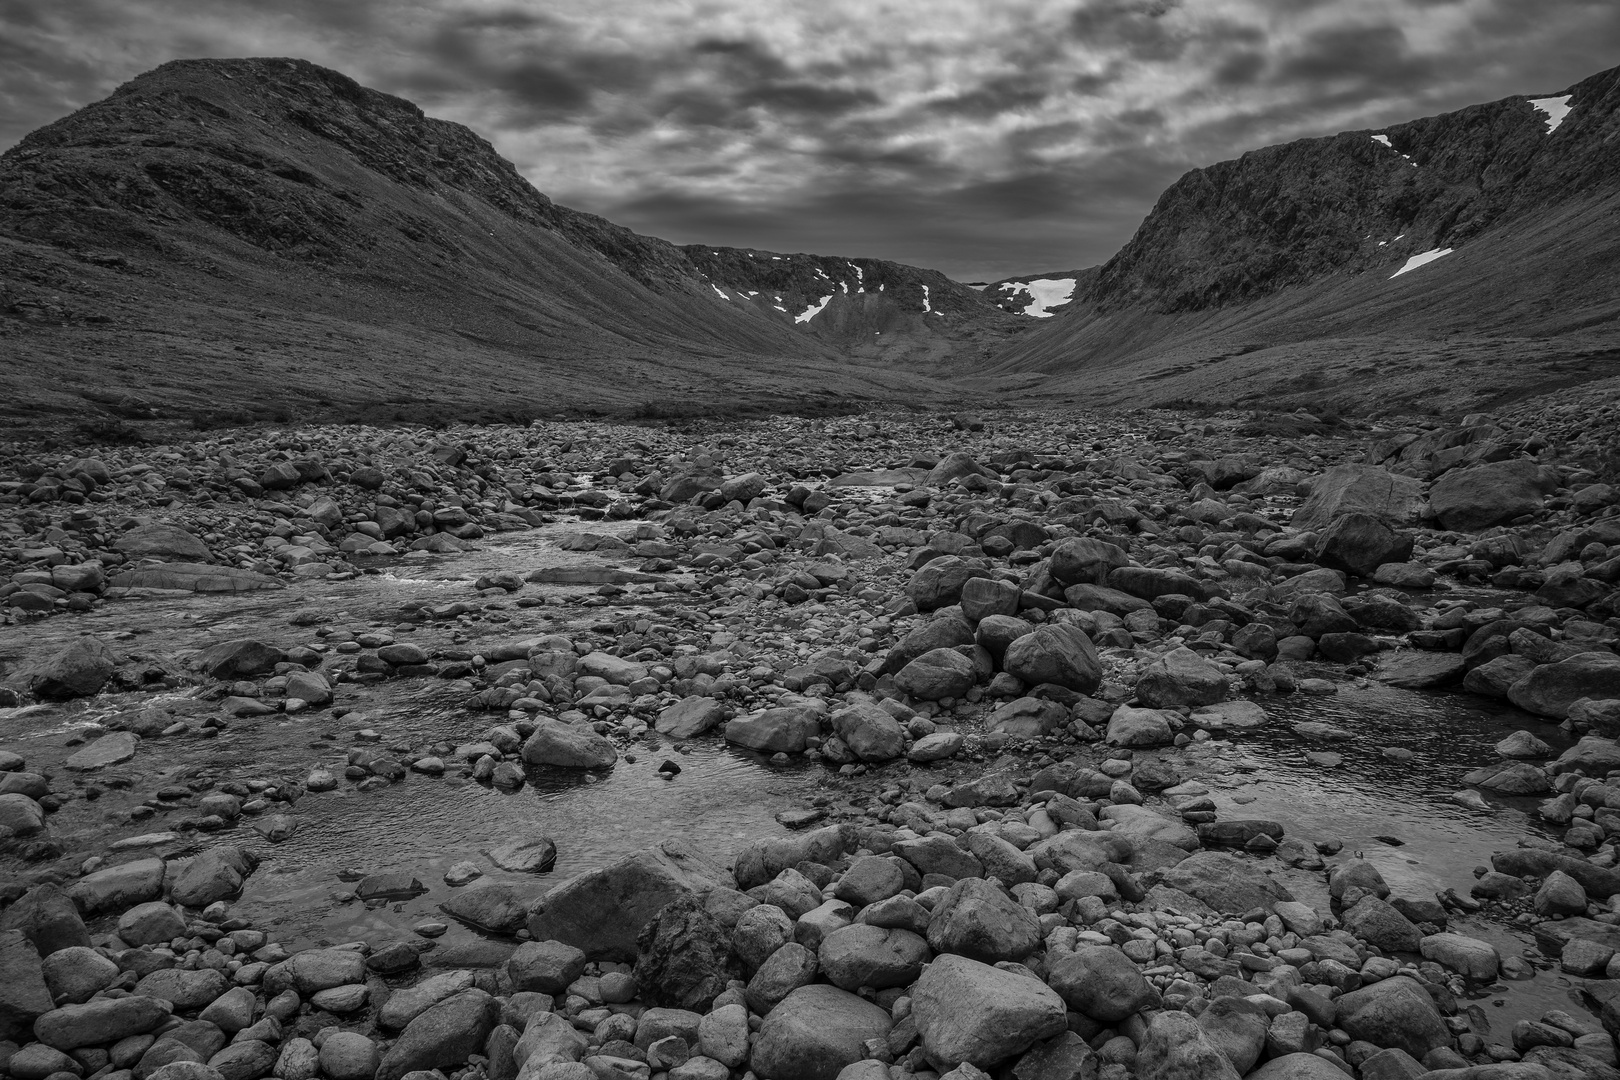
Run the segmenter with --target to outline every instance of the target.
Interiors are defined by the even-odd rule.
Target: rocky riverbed
[[[1346,422],[1298,414],[911,413],[651,427],[587,422],[445,429],[248,429],[153,445],[0,448],[0,855],[0,1060],[17,1080],[286,1080],[383,1078],[929,1080],[1220,1077],[1614,1077],[1620,1016],[1620,816],[1620,499],[1612,486],[1614,408],[1554,402],[1512,415]]]

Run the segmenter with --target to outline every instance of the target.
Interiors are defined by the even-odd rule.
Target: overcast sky
[[[1083,267],[1105,260],[1129,237],[1162,190],[1186,170],[1274,142],[1387,124],[1517,93],[1548,94],[1620,61],[1620,0],[543,0],[0,0],[0,149],[165,60],[187,57],[296,56],[329,66],[478,131],[553,199],[673,241],[886,258],[938,268],[962,280]]]

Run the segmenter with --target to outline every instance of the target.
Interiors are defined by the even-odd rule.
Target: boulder
[[[768,709],[762,712],[736,718],[725,724],[725,741],[764,753],[802,753],[808,745],[808,739],[821,735],[821,720],[819,712],[807,707],[794,706]]]
[[[700,695],[690,695],[660,711],[654,730],[675,740],[692,738],[705,732],[719,724],[725,719],[726,711],[722,703],[711,697]]]
[[[1049,571],[1053,579],[1065,587],[1081,584],[1104,585],[1111,571],[1129,564],[1128,554],[1116,545],[1088,537],[1074,537],[1062,541],[1056,545],[1050,558]]]
[[[637,955],[637,937],[654,916],[683,892],[716,887],[730,888],[734,883],[723,869],[679,840],[670,839],[644,852],[627,856],[603,868],[586,872],[545,894],[530,907],[527,925],[533,940],[557,940],[581,949],[591,958],[633,963]]]
[[[1188,894],[1224,914],[1241,914],[1260,908],[1270,911],[1276,901],[1293,901],[1292,895],[1251,860],[1223,852],[1203,851],[1192,855],[1163,872],[1163,883]]]
[[[222,680],[237,680],[268,673],[287,658],[285,652],[278,647],[252,639],[235,639],[206,648],[194,658],[193,665],[210,677]]]
[[[952,555],[942,555],[925,564],[915,572],[906,589],[906,594],[922,613],[959,603],[965,583],[972,578],[989,577],[989,573],[979,562]]]
[[[1271,1059],[1247,1076],[1246,1080],[1345,1080],[1346,1072],[1323,1057],[1313,1053],[1295,1052]],[[1379,1080],[1405,1080],[1400,1074],[1379,1072],[1375,1074],[1367,1071],[1364,1066],[1363,1076]]]
[[[59,1050],[68,1051],[87,1046],[109,1045],[127,1037],[148,1033],[166,1022],[172,1017],[172,1007],[168,1001],[144,995],[131,995],[124,997],[92,1000],[82,1004],[68,1005],[49,1011],[34,1024],[33,1033],[40,1041]]]
[[[1313,560],[1318,564],[1362,577],[1371,577],[1379,566],[1388,563],[1401,563],[1410,558],[1414,544],[1411,536],[1398,533],[1376,515],[1359,512],[1351,512],[1338,517],[1320,533]]]
[[[1179,720],[1179,716],[1167,710],[1133,707],[1121,704],[1110,717],[1105,736],[1108,745],[1127,747],[1146,747],[1167,745],[1174,740],[1174,729],[1171,722],[1173,718]]]
[[[937,953],[954,953],[988,963],[1020,960],[1036,949],[1042,938],[1041,927],[1035,916],[1000,889],[982,878],[972,877],[958,880],[933,909],[927,932],[927,942]]]
[[[1429,995],[1417,981],[1405,976],[1393,976],[1343,995],[1339,999],[1338,1026],[1355,1038],[1386,1048],[1398,1048],[1420,1060],[1433,1049],[1450,1045],[1450,1032]]]
[[[1529,459],[1519,458],[1450,470],[1433,484],[1430,494],[1430,507],[1445,529],[1462,532],[1478,532],[1540,510],[1546,495],[1557,486],[1556,474]]]
[[[849,992],[827,984],[811,984],[796,989],[770,1011],[765,1018],[750,1056],[750,1066],[758,1076],[772,1080],[835,1080],[844,1067],[867,1057],[866,1040],[887,1038],[892,1024],[888,1011]]]
[[[1534,714],[1560,720],[1566,718],[1572,705],[1582,698],[1602,699],[1620,697],[1620,655],[1608,652],[1586,652],[1561,661],[1538,666],[1509,687],[1507,697],[1516,706]]]
[[[90,938],[82,918],[69,895],[53,884],[43,883],[31,888],[0,914],[0,931],[19,930],[32,942],[42,957],[64,948],[90,946]]]
[[[858,701],[832,715],[830,721],[834,732],[861,761],[888,761],[900,756],[905,751],[905,733],[896,719],[884,709],[869,701]]]
[[[1155,1015],[1146,1027],[1146,1032],[1136,1057],[1134,1075],[1139,1080],[1238,1080],[1239,1075],[1225,1055],[1206,1035],[1196,1020],[1185,1012],[1167,1011]]]
[[[440,910],[469,925],[489,933],[510,934],[523,927],[527,918],[527,906],[523,897],[512,887],[503,883],[486,881],[464,888],[456,889],[440,906]]]
[[[53,1001],[44,979],[41,957],[34,945],[20,930],[0,931],[0,1040],[25,1038],[37,1019],[53,1010]]]
[[[1444,932],[1424,937],[1421,943],[1421,952],[1424,958],[1434,961],[1475,981],[1490,982],[1497,978],[1500,965],[1500,956],[1496,948],[1486,941],[1456,933]]]
[[[1227,678],[1220,668],[1189,648],[1182,645],[1149,664],[1140,677],[1135,689],[1137,698],[1150,708],[1162,708],[1176,706],[1200,706],[1218,703],[1228,696]]]
[[[30,690],[40,698],[60,700],[97,694],[111,677],[122,657],[98,637],[86,635],[77,639],[41,662],[31,670],[29,678]]]
[[[1404,915],[1385,900],[1373,895],[1363,897],[1352,907],[1343,913],[1342,922],[1347,931],[1384,952],[1416,952],[1421,948],[1423,935]]]
[[[228,594],[285,588],[284,584],[273,577],[242,569],[197,563],[172,563],[135,567],[118,573],[109,583],[110,589],[119,590],[151,589],[214,594]]]
[[[895,677],[895,684],[913,699],[924,701],[962,698],[977,680],[973,661],[957,649],[941,648],[929,651],[906,665]]]
[[[155,523],[136,526],[123,534],[113,545],[116,550],[128,556],[130,560],[155,559],[161,562],[213,563],[213,557],[205,542],[190,532],[178,526]]]
[[[216,901],[230,898],[239,892],[245,880],[257,866],[257,857],[245,848],[221,845],[206,850],[183,865],[177,874],[171,874],[170,895],[175,902],[191,907],[203,908]]]
[[[1248,1074],[1265,1050],[1270,1018],[1261,1007],[1243,997],[1225,996],[1215,998],[1198,1017],[1198,1024],[1205,1036],[1227,1059],[1239,1075]]]
[[[376,1074],[376,1080],[399,1080],[408,1073],[424,1070],[458,1068],[472,1055],[482,1053],[488,1034],[501,1019],[500,1001],[479,988],[469,988],[437,1003],[412,1020],[384,1056]]]
[[[111,910],[122,910],[136,904],[157,899],[162,895],[167,868],[161,858],[146,858],[97,870],[68,886],[67,894],[82,912],[89,915]]]
[[[1071,1009],[1105,1024],[1115,1024],[1147,1008],[1159,1008],[1160,995],[1135,964],[1114,946],[1083,945],[1072,952],[1048,954],[1047,982]]]
[[[585,726],[565,724],[554,720],[541,720],[521,748],[521,755],[525,763],[531,765],[578,769],[600,770],[613,767],[618,759],[617,751],[612,742]]]
[[[912,1013],[925,1055],[934,1068],[944,1071],[965,1063],[987,1070],[1027,1050],[1038,1041],[1064,1033],[1065,1027],[1064,999],[1040,981],[1028,975],[991,966],[963,956],[944,955],[930,963],[912,990]]]
[[[1031,633],[1021,635],[1007,645],[1002,661],[1004,670],[1030,685],[1049,683],[1082,693],[1089,693],[1099,685],[1102,677],[1102,667],[1090,638],[1077,627],[1066,623],[1040,625]]]
[[[1422,481],[1416,478],[1398,475],[1376,466],[1363,464],[1346,464],[1333,467],[1312,482],[1309,496],[1293,515],[1290,523],[1298,530],[1320,532],[1341,516],[1353,513],[1367,514],[1394,528],[1400,528],[1415,524],[1422,507]]]
[[[707,1012],[735,974],[730,968],[731,934],[704,907],[702,901],[692,892],[682,892],[655,914],[638,935],[634,973],[640,999],[660,1007]]]
[[[135,733],[128,730],[106,734],[83,747],[68,757],[64,764],[67,769],[82,772],[93,771],[129,760],[134,757],[141,738]]]
[[[588,959],[583,951],[559,941],[530,941],[521,943],[506,964],[506,970],[516,992],[535,992],[553,995],[561,993],[584,972]]]

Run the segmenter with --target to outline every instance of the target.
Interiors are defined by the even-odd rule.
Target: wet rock
[[[1147,1008],[1157,1008],[1160,1003],[1159,993],[1146,979],[1136,965],[1117,949],[1109,946],[1082,946],[1072,952],[1049,957],[1047,981],[1053,990],[1074,1010],[1103,1023],[1117,1023]]]
[[[63,766],[74,771],[93,771],[129,760],[134,757],[141,738],[133,732],[111,732],[95,740],[68,757]]]
[[[241,679],[267,673],[287,658],[285,652],[278,647],[252,639],[239,639],[221,643],[203,650],[194,660],[194,665],[211,678],[229,680]]]
[[[964,1062],[986,1070],[1021,1053],[1039,1041],[1061,1034],[1065,1026],[1064,1000],[1037,979],[960,956],[945,955],[930,964],[912,991],[912,1012],[927,1060],[938,1069],[952,1069]]]
[[[582,949],[590,957],[626,962],[636,960],[636,937],[654,915],[684,891],[734,884],[725,871],[680,841],[668,840],[647,851],[626,857],[608,866],[585,873],[546,894],[531,906],[526,924],[534,940],[558,940]]]
[[[122,657],[103,641],[93,636],[83,636],[32,668],[29,679],[30,690],[40,698],[60,700],[97,694],[111,677]]]
[[[711,697],[693,694],[662,710],[655,725],[657,731],[674,739],[688,739],[703,733],[723,722],[726,717],[726,710],[722,703]]]
[[[829,985],[817,984],[797,989],[767,1014],[749,1059],[754,1073],[772,1080],[835,1080],[839,1072],[846,1066],[866,1057],[865,1044],[868,1039],[884,1039],[891,1028],[889,1012],[855,995]]]
[[[1406,689],[1428,689],[1449,685],[1462,679],[1467,671],[1466,664],[1460,656],[1448,653],[1433,653],[1414,651],[1396,651],[1381,658],[1376,678],[1382,683]]]
[[[611,741],[587,728],[566,724],[551,720],[541,720],[521,748],[522,757],[526,764],[578,769],[605,769],[613,767],[617,763],[618,753]]]
[[[733,719],[725,725],[725,741],[765,753],[801,753],[806,749],[809,739],[821,735],[821,719],[814,710],[803,707],[783,707]]]
[[[1500,963],[1500,957],[1495,947],[1482,940],[1455,933],[1440,933],[1424,937],[1421,944],[1421,952],[1425,959],[1433,960],[1475,981],[1489,982],[1497,979]]]
[[[1422,941],[1422,933],[1396,909],[1378,896],[1365,896],[1342,915],[1345,929],[1385,952],[1417,952]]]
[[[639,934],[634,974],[642,998],[656,1006],[707,1012],[716,997],[725,991],[733,973],[730,966],[731,934],[704,909],[703,902],[693,893],[682,893],[655,914]]]
[[[1398,1048],[1420,1060],[1433,1049],[1450,1045],[1450,1033],[1427,992],[1415,981],[1405,976],[1395,976],[1343,995],[1339,1000],[1339,1025],[1354,1038],[1369,1042],[1376,1046]]]
[[[503,870],[521,873],[546,873],[554,866],[557,855],[556,844],[548,837],[515,838],[483,852],[494,865]]]
[[[174,902],[199,909],[235,895],[241,888],[246,878],[257,865],[257,857],[245,849],[232,846],[220,846],[208,849],[188,862],[170,877],[170,894]]]
[[[110,582],[109,596],[115,590],[164,590],[214,594],[232,594],[255,591],[284,589],[285,585],[273,577],[247,570],[199,563],[165,563],[158,565],[136,567],[120,572]]]
[[[938,953],[954,953],[988,963],[1020,960],[1034,950],[1041,940],[1040,925],[1033,914],[1002,891],[981,878],[971,877],[957,881],[933,910],[927,933],[928,944]]]
[[[1172,706],[1198,706],[1214,704],[1228,696],[1227,678],[1221,669],[1192,650],[1185,647],[1178,647],[1152,663],[1143,672],[1135,688],[1137,697],[1150,708],[1162,708]]]
[[[1099,685],[1102,677],[1102,667],[1090,638],[1077,627],[1063,623],[1042,625],[1031,633],[1020,636],[1007,645],[1003,658],[1003,667],[1010,674],[1031,685],[1050,683],[1083,693],[1089,693]]]
[[[476,928],[492,933],[509,934],[524,926],[528,916],[528,905],[512,886],[496,882],[485,882],[456,891],[440,905],[440,910]]]

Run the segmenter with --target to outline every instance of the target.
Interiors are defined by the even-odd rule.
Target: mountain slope
[[[837,396],[929,395],[936,381],[916,374],[847,363],[838,348],[797,326],[716,299],[705,272],[676,246],[552,203],[473,132],[303,60],[177,60],[137,78],[104,99],[31,134],[0,158],[0,369],[13,415],[73,411],[111,394],[179,413],[229,406],[304,415],[371,410],[379,414],[535,413],[572,405],[617,408],[709,400],[776,402]]]
[[[996,358],[999,372],[1045,372],[1049,389],[1063,394],[1082,386],[1099,401],[1271,398],[1284,403],[1407,403],[1462,408],[1545,380],[1541,363],[1588,365],[1594,378],[1611,373],[1608,354],[1620,344],[1620,232],[1620,70],[1614,68],[1545,98],[1514,97],[1400,125],[1271,147],[1188,174],[1167,190],[1129,243],[1102,267],[1065,316],[1012,344]],[[1406,358],[1368,378],[1370,355]],[[1488,362],[1501,345],[1527,360],[1520,365]]]

